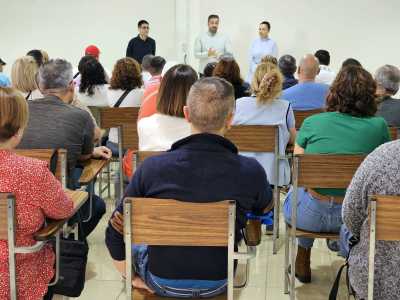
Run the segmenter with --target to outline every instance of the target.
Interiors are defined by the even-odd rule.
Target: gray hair
[[[215,77],[208,77],[200,80],[193,84],[189,92],[187,103],[191,122],[195,128],[202,132],[217,132],[224,128],[226,120],[233,111],[235,102],[233,86],[229,82],[224,79]]]
[[[378,85],[384,88],[387,92],[392,94],[393,95],[397,93],[399,89],[400,81],[400,70],[396,67],[392,65],[384,65],[377,70],[375,74],[375,79]]]
[[[67,61],[63,59],[53,59],[48,62],[42,65],[39,70],[38,77],[38,82],[39,86],[42,91],[50,90],[54,91],[58,91],[66,89],[70,84],[73,78],[72,65]]]

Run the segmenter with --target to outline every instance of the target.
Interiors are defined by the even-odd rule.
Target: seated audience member
[[[82,168],[78,169],[78,162],[87,160],[91,158],[105,158],[107,159],[111,157],[111,151],[105,147],[98,147],[94,148],[93,139],[94,131],[93,122],[89,114],[85,111],[70,105],[74,96],[74,86],[72,80],[72,67],[70,63],[62,59],[51,60],[39,69],[38,78],[39,89],[44,93],[44,98],[33,101],[29,101],[30,118],[21,142],[18,148],[27,149],[33,149],[37,148],[46,149],[67,149],[68,187],[72,189],[79,187],[78,181]],[[97,196],[93,195],[92,217],[90,221],[83,224],[83,230],[87,236],[95,227],[105,212],[105,204],[103,200]],[[87,201],[81,209],[83,218],[89,215],[90,203]]]
[[[81,75],[81,80],[79,88],[75,87],[78,99],[84,104],[89,107],[92,106],[100,107],[104,107],[109,106],[107,98],[108,85],[105,76],[104,68],[102,66],[97,60],[91,59],[82,64],[80,73]]]
[[[329,86],[325,84],[315,82],[315,78],[319,71],[319,63],[316,57],[312,54],[308,54],[302,58],[298,70],[299,83],[283,91],[282,99],[288,100],[291,103],[293,110],[305,110],[320,109],[325,107],[326,97],[328,93]]]
[[[345,60],[342,64],[342,68],[352,65],[350,66],[357,66],[362,67],[361,63],[357,60],[353,58],[349,58]]]
[[[151,78],[152,77],[149,71],[150,67],[150,63],[154,56],[155,55],[149,54],[144,56],[142,62],[141,66],[142,72],[142,77],[145,89],[147,85],[147,83]]]
[[[36,81],[36,76],[38,71],[38,67],[33,57],[29,56],[25,56],[20,58],[19,58],[14,62],[12,67],[11,74],[12,86],[17,89],[22,93],[26,100],[33,100],[44,97],[38,87]]]
[[[284,90],[289,88],[297,84],[299,82],[298,81],[294,76],[295,73],[297,68],[296,64],[296,60],[293,56],[289,55],[283,55],[279,60],[278,65],[280,70],[284,77],[284,80],[282,85],[282,89]]]
[[[107,95],[108,102],[110,107],[140,107],[143,95],[143,89],[141,88],[143,84],[140,66],[136,60],[126,57],[117,61],[114,67]],[[114,156],[118,156],[118,132],[116,128],[111,128],[109,134],[109,138],[107,145],[112,151]]]
[[[203,74],[199,74],[201,75],[201,78],[207,77],[211,77],[213,76],[213,72],[217,64],[216,62],[212,62],[208,63],[205,67],[203,71]]]
[[[40,50],[34,49],[36,50],[30,50],[26,55],[26,56],[30,56],[34,59],[36,63],[38,68],[43,65],[43,64],[48,61],[48,54],[46,58],[45,56],[44,58],[44,50],[43,52]],[[46,60],[47,57],[47,61]]]
[[[376,93],[378,97],[378,110],[376,115],[384,118],[389,126],[400,127],[400,100],[392,98],[398,92],[400,83],[400,71],[397,67],[390,65],[385,65],[377,70],[375,74],[375,80],[377,83],[377,89]]]
[[[234,88],[235,100],[249,95],[249,86],[241,77],[240,71],[240,67],[232,56],[223,56],[218,62],[213,72],[213,76],[223,78],[232,84]]]
[[[288,143],[294,143],[296,133],[294,116],[293,111],[288,101],[278,99],[282,91],[282,87],[283,77],[278,68],[274,65],[270,63],[262,63],[257,66],[252,84],[252,90],[254,94],[252,97],[246,97],[237,100],[233,125],[279,125],[280,154],[285,156],[285,150]],[[290,178],[290,168],[287,160],[281,160],[279,165],[280,171],[279,181],[274,175],[274,153],[256,153],[244,152],[243,155],[255,158],[264,168],[271,185],[277,185],[281,186],[289,184]]]
[[[138,119],[151,116],[156,112],[157,99],[162,78],[162,74],[166,63],[165,59],[159,56],[156,56],[151,59],[149,71],[152,77],[150,79],[144,92],[143,97],[142,105],[139,114]]]
[[[278,65],[278,61],[277,58],[271,55],[267,55],[262,58],[260,63],[270,63],[276,66]]]
[[[145,160],[137,170],[126,191],[126,197],[151,197],[201,203],[235,198],[237,207],[236,226],[236,245],[242,238],[240,231],[245,225],[245,213],[250,212],[261,214],[272,202],[272,193],[265,172],[256,160],[238,155],[236,146],[222,136],[230,126],[233,116],[235,100],[233,86],[224,79],[212,77],[202,79],[193,85],[188,96],[187,105],[184,109],[185,117],[190,124],[192,135],[174,143],[168,152]],[[193,247],[132,245],[136,272],[133,282],[134,287],[141,287],[162,296],[187,298],[202,297],[211,297],[225,292],[227,273],[227,247]],[[106,244],[118,270],[124,275],[125,269],[125,246],[122,234],[122,202],[112,216],[106,232]]]
[[[81,81],[81,74],[83,67],[88,61],[95,60],[95,59],[93,56],[89,55],[84,55],[80,60],[78,65],[78,69],[75,73],[74,71],[73,79],[75,86],[75,88],[79,88]]]
[[[356,172],[347,190],[342,209],[343,223],[350,232],[358,241],[356,245],[352,247],[348,260],[349,264],[348,274],[350,283],[355,292],[357,299],[368,299],[368,288],[369,224],[368,218],[369,202],[368,195],[398,195],[400,188],[400,161],[399,157],[400,145],[400,140],[385,144],[379,147],[366,158]],[[376,241],[375,256],[374,299],[387,300],[393,300],[398,299],[400,292],[400,279],[399,275],[400,253],[400,242],[390,241]]]
[[[73,203],[63,191],[61,184],[51,173],[46,164],[41,161],[16,155],[13,151],[20,141],[28,121],[29,112],[27,102],[17,90],[9,88],[0,88],[0,192],[13,193],[16,199],[16,239],[18,247],[25,247],[32,246],[35,242],[33,235],[42,227],[46,217],[53,219],[63,219],[69,217],[73,211]],[[47,245],[37,252],[32,254],[17,254],[16,267],[16,274],[18,299],[52,299],[51,287],[47,293],[48,285],[54,275],[54,264],[55,256],[51,246]],[[8,260],[8,242],[0,239],[0,299],[10,299]]]
[[[183,108],[186,104],[186,99],[191,87],[198,78],[196,71],[191,67],[187,65],[177,65],[168,70],[163,78],[158,95],[157,104],[157,112],[150,117],[142,118],[138,123],[139,150],[144,151],[164,151],[170,149],[171,145],[177,141],[190,135],[190,124],[184,119]]]
[[[3,69],[6,64],[0,57],[0,87],[9,87],[11,86],[11,82],[9,78],[3,73]]]
[[[297,135],[294,154],[324,153],[329,154],[368,154],[380,145],[390,140],[388,128],[383,118],[374,116],[376,112],[376,105],[375,98],[376,84],[369,72],[360,67],[352,66],[341,69],[334,82],[327,98],[327,112],[311,116],[304,121]],[[314,232],[330,232],[335,233],[339,232],[342,221],[341,215],[342,205],[338,203],[327,201],[333,199],[342,200],[345,194],[345,189],[310,189],[298,188],[297,228]],[[311,281],[310,255],[314,240],[310,238],[299,238],[296,265],[296,277],[302,282],[307,283]],[[286,221],[290,223],[291,215],[291,198],[294,191],[290,190],[284,203],[284,214]]]
[[[336,76],[335,72],[331,70],[329,66],[330,64],[330,54],[327,50],[323,50],[321,49],[317,51],[316,50],[315,56],[318,60],[320,65],[319,68],[319,73],[317,76],[315,81],[318,83],[323,83],[329,85],[331,85],[334,80]]]
[[[100,54],[101,54],[100,50],[97,46],[93,45],[90,45],[86,47],[84,52],[85,56],[89,56],[88,55],[93,57],[98,61],[100,61]],[[104,68],[105,78],[107,82],[108,83],[110,79],[110,71],[103,67]]]

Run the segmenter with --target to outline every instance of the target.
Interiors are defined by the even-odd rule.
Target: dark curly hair
[[[144,84],[143,83],[141,72],[141,68],[139,64],[135,59],[128,57],[117,60],[113,70],[112,75],[110,82],[110,89],[132,90],[140,87]]]
[[[215,67],[213,72],[213,76],[222,78],[226,80],[232,84],[233,85],[241,85],[243,84],[243,80],[240,75],[240,68],[239,66],[233,57],[222,57]]]
[[[81,67],[80,71],[81,75],[81,82],[79,88],[79,92],[86,93],[91,97],[94,93],[93,88],[97,85],[102,85],[107,83],[103,66],[95,59],[89,59],[78,67]]]
[[[333,112],[336,111],[343,113],[349,114],[356,117],[367,117],[374,116],[377,110],[376,101],[376,84],[371,74],[361,67],[352,65],[341,69],[330,89],[327,99],[327,111]]]

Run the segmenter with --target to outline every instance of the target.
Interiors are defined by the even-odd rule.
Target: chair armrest
[[[89,160],[82,163],[84,167],[83,171],[80,178],[79,179],[79,183],[82,185],[87,185],[95,179],[96,177],[101,171],[109,162],[109,160],[101,159],[89,159]]]
[[[245,237],[245,241],[247,246],[256,246],[260,244],[261,240],[261,221],[259,220],[255,220],[249,219],[247,221],[244,233]]]
[[[46,241],[53,237],[58,231],[62,229],[64,225],[81,207],[88,199],[88,193],[83,191],[77,191],[65,190],[66,194],[71,198],[74,203],[74,207],[73,212],[70,217],[60,220],[47,220],[46,226],[34,234],[34,239],[37,241]]]

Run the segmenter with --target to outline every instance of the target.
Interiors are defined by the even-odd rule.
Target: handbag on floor
[[[353,236],[350,238],[349,245],[349,251],[347,255],[345,263],[340,267],[329,295],[329,300],[336,300],[338,294],[340,281],[343,269],[346,268],[346,283],[349,295],[353,295],[355,294],[352,288],[349,280],[348,271],[349,264],[348,261],[350,254],[351,249],[359,242],[359,240]]]
[[[84,288],[85,283],[86,265],[87,265],[88,253],[89,247],[85,238],[84,241],[69,239],[60,239],[60,266],[59,279],[55,286],[53,287],[54,293],[70,297],[79,297]],[[81,224],[77,225],[80,230],[80,236],[84,236],[81,228]],[[81,220],[78,222],[81,223]]]

